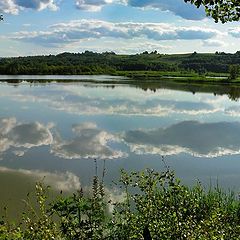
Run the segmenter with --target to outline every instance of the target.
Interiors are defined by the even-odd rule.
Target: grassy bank
[[[233,80],[228,79],[229,74],[224,74],[208,73],[207,75],[201,76],[195,73],[181,72],[170,72],[148,71],[119,71],[111,74],[113,79],[106,79],[96,80],[95,77],[91,77],[79,79],[73,75],[67,78],[59,76],[56,78],[52,77],[46,78],[46,76],[39,76],[36,78],[30,78],[26,77],[18,78],[14,78],[14,75],[12,78],[0,79],[0,82],[5,82],[13,84],[19,84],[24,81],[35,85],[39,84],[62,83],[83,83],[101,84],[102,87],[114,87],[120,84],[130,85],[145,90],[150,90],[154,92],[159,89],[167,89],[191,92],[194,94],[197,93],[212,93],[215,95],[226,95],[232,100],[238,100],[240,97],[240,78]],[[119,76],[119,78],[115,78],[115,76]]]
[[[89,76],[88,82],[95,82],[94,76],[92,80],[90,79],[91,75],[108,75],[115,76],[124,77],[124,79],[119,79],[112,81],[114,83],[119,82],[119,83],[123,82],[127,82],[131,83],[134,81],[140,81],[138,82],[147,81],[160,81],[182,83],[187,83],[191,84],[198,83],[221,84],[240,84],[240,77],[232,80],[229,79],[229,74],[225,73],[216,73],[210,72],[202,75],[197,73],[193,71],[116,71],[114,70],[110,72],[95,72],[79,74],[69,74],[71,75],[66,74],[60,75],[62,78],[57,77],[56,80],[50,76],[55,74],[50,75],[49,79],[46,79],[46,75],[42,74],[38,75],[38,78],[34,79],[29,79],[28,77],[20,79],[14,75],[9,75],[13,78],[4,78],[0,79],[1,82],[19,83],[23,81],[23,80],[29,82],[33,83],[38,82],[82,82],[83,80],[73,76],[79,76],[84,75]],[[107,80],[106,81],[102,80],[97,83],[111,83],[111,81]],[[41,75],[43,76],[41,80]]]
[[[159,80],[170,81],[179,82],[200,83],[216,83],[220,84],[227,83],[240,83],[240,77],[237,78],[233,80],[229,80],[229,74],[225,73],[216,73],[210,72],[203,75],[200,75],[194,72],[182,71],[176,71],[172,72],[166,71],[118,71],[113,74],[115,75],[127,77],[136,80]]]
[[[129,174],[123,171],[119,180],[118,187],[123,191],[121,200],[114,200],[107,192],[101,179],[94,177],[91,191],[85,192],[81,189],[76,193],[68,197],[61,196],[53,201],[47,203],[47,189],[40,182],[36,187],[36,193],[38,209],[32,208],[32,203],[27,201],[27,206],[31,210],[24,214],[21,224],[9,223],[6,218],[2,218],[0,226],[0,239],[94,239],[190,239],[240,239],[240,200],[232,193],[224,193],[217,187],[206,191],[199,183],[190,188],[181,184],[181,182],[175,178],[174,173],[167,169],[165,172],[155,172],[151,170],[146,170],[142,172],[133,172]]]

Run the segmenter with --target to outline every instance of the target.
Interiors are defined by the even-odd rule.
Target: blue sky
[[[211,18],[206,18],[205,13],[203,8],[197,9],[190,4],[184,3],[184,0],[0,0],[0,13],[4,14],[5,21],[0,24],[0,46],[1,56],[15,56],[49,54],[55,54],[67,51],[72,52],[80,52],[88,50],[100,52],[107,51],[114,51],[118,53],[125,53],[129,54],[141,52],[146,50],[151,51],[156,50],[161,53],[180,53],[197,51],[198,52],[213,52],[217,51],[234,52],[239,51],[240,29],[240,23],[215,24]]]

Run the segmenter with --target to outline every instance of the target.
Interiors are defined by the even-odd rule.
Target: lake
[[[217,183],[226,189],[240,190],[240,104],[237,97],[240,91],[238,87],[220,86],[194,86],[181,84],[151,83],[147,82],[138,84],[123,81],[119,78],[104,76],[95,76],[81,77],[67,76],[73,82],[32,83],[34,76],[18,77],[2,76],[1,80],[6,79],[16,83],[0,82],[0,179],[0,208],[2,209],[6,204],[10,207],[9,211],[12,216],[20,206],[20,199],[26,198],[26,194],[33,189],[36,181],[42,180],[57,192],[69,192],[89,186],[96,169],[95,158],[97,162],[98,172],[100,176],[105,165],[106,171],[105,182],[110,193],[115,197],[122,196],[111,183],[119,178],[119,171],[123,168],[129,171],[150,168],[157,170],[164,170],[164,166],[168,165],[185,184],[192,184],[199,180],[205,185]],[[37,76],[39,82],[50,78]],[[64,79],[64,75],[54,80]],[[20,79],[25,81],[17,83]]]

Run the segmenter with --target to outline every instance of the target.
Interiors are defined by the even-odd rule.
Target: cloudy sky
[[[217,24],[212,20],[205,17],[204,9],[197,9],[190,4],[184,3],[184,0],[0,0],[0,13],[4,14],[5,21],[0,24],[0,46],[1,56],[11,56],[45,54],[54,54],[66,51],[73,52],[81,52],[86,50],[90,50],[99,52],[108,51],[114,51],[118,53],[133,53],[156,50],[162,53],[178,53],[198,51],[199,52],[213,52],[217,51],[234,52],[239,50],[238,44],[240,37],[240,23]]]

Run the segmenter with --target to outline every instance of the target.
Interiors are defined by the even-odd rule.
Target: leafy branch
[[[185,2],[189,2],[192,4],[196,5],[198,8],[202,6],[205,8],[207,16],[211,17],[217,22],[221,21],[223,23],[235,21],[239,21],[240,19],[240,1],[238,0],[184,0]]]

